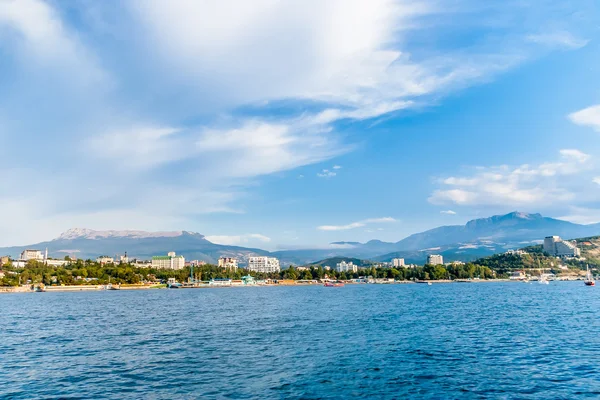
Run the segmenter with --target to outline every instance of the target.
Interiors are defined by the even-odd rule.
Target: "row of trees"
[[[134,284],[158,280],[165,281],[172,277],[181,282],[187,281],[191,275],[190,266],[179,270],[157,269],[149,267],[141,267],[130,264],[108,264],[102,265],[95,261],[89,260],[78,260],[72,263],[59,267],[48,266],[41,262],[29,261],[24,268],[15,268],[9,264],[4,266],[5,277],[0,280],[0,286],[15,286],[26,283],[52,285],[97,284],[119,283],[126,284]],[[317,280],[326,278],[344,280],[368,276],[375,278],[388,278],[398,280],[463,279],[474,278],[488,279],[495,278],[496,274],[489,267],[470,263],[465,265],[436,266],[430,265],[413,268],[372,268],[360,269],[357,273],[328,270],[320,266],[312,266],[308,269],[298,269],[293,266],[278,273],[265,274],[248,271],[244,269],[228,270],[209,264],[195,267],[193,271],[193,279],[206,281],[211,279],[222,278],[241,279],[242,276],[249,274],[258,279],[264,279]]]

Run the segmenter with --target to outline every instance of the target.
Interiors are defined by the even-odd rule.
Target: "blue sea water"
[[[358,285],[339,288],[309,287],[288,287],[10,294],[0,295],[0,399],[54,398],[175,399],[389,398],[471,399],[486,398],[517,399],[591,398],[600,396],[600,324],[597,312],[600,305],[600,287],[584,287],[582,282],[553,282],[549,285],[513,283],[496,283],[421,285]]]

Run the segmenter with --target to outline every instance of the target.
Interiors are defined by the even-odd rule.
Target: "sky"
[[[0,0],[0,246],[21,245],[52,239],[69,228],[195,231],[218,243],[276,249],[327,247],[332,241],[400,240],[410,234],[442,225],[463,224],[469,220],[519,210],[586,224],[600,221],[600,4],[595,0],[510,0],[481,2],[476,0],[305,0],[301,1],[255,0],[108,0],[104,1]]]

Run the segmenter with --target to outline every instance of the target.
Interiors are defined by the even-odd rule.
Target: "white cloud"
[[[336,176],[338,174],[335,172],[331,171],[327,169],[323,169],[321,172],[317,173],[317,176],[321,178],[331,178]]]
[[[209,235],[204,237],[208,240],[213,243],[225,245],[247,245],[254,242],[263,243],[271,243],[271,238],[261,234],[253,233],[254,234],[236,235],[231,236],[225,235]]]
[[[367,225],[385,223],[396,222],[395,218],[389,217],[385,217],[381,218],[375,218],[367,219],[355,222],[345,225],[325,225],[317,227],[318,230],[327,231],[338,231],[349,230],[358,228],[363,227]]]
[[[581,164],[585,163],[590,159],[590,155],[582,152],[582,151],[575,149],[563,149],[559,151],[561,152],[560,153],[563,158],[575,160],[577,163]],[[566,164],[561,165],[564,167],[565,165]]]
[[[437,102],[449,92],[492,79],[497,74],[538,56],[543,46],[525,45],[525,34],[512,35],[513,28],[534,33],[532,26],[521,28],[531,14],[538,15],[538,7],[520,7],[520,17],[512,19],[514,8],[478,7],[474,15],[472,6],[460,0],[454,7],[440,7],[439,1],[345,0],[293,2],[262,0],[251,2],[227,0],[219,2],[134,0],[127,4],[128,10],[115,9],[115,2],[94,2],[93,24],[88,17],[89,3],[32,0],[0,1],[0,45],[7,70],[0,74],[0,147],[29,150],[27,158],[10,151],[0,168],[3,184],[0,190],[0,222],[23,231],[0,231],[0,241],[30,242],[49,232],[52,236],[74,225],[100,229],[180,229],[188,223],[198,224],[203,214],[213,212],[244,212],[244,200],[260,187],[259,177],[329,160],[354,149],[335,122],[351,123]],[[480,46],[454,44],[439,48],[437,42],[458,25],[465,29],[479,25],[480,18],[492,15],[497,22],[492,35],[481,34]],[[16,194],[11,189],[26,181],[32,190]],[[508,39],[502,43],[485,39],[504,35]],[[85,195],[73,196],[73,190],[86,190]],[[498,11],[511,18],[499,22]]]
[[[600,222],[600,209],[595,209],[583,207],[571,206],[573,207],[569,207],[569,213],[565,215],[557,218],[559,219],[569,221],[574,223],[583,224],[591,224]]]
[[[334,170],[338,170],[342,168],[342,166],[336,165],[334,165],[333,168]]]
[[[473,175],[465,177],[452,177],[439,180],[442,188],[435,190],[428,200],[434,204],[515,206],[532,204],[555,203],[571,201],[574,197],[573,186],[579,183],[577,179],[564,179],[563,176],[576,176],[593,168],[590,162],[591,156],[575,149],[565,149],[560,151],[562,160],[558,162],[544,163],[534,166],[526,164],[516,167],[503,166],[481,167],[476,169]]]
[[[125,166],[146,167],[153,167],[190,156],[189,148],[181,141],[176,138],[180,130],[176,128],[154,127],[132,127],[126,130],[115,131],[93,137],[89,139],[87,151],[91,153],[96,153],[99,158],[120,160]]]
[[[593,128],[598,131],[600,131],[600,105],[595,105],[570,114],[569,119],[576,124],[581,125],[588,126]]]
[[[440,211],[441,214],[450,215],[456,215],[457,213],[455,211],[451,210],[443,210],[445,211]]]
[[[551,32],[527,35],[526,40],[530,42],[551,47],[560,47],[568,49],[577,49],[586,46],[589,41],[577,37],[570,32],[566,31],[558,31],[554,32]]]
[[[593,182],[597,184],[600,185],[600,177],[595,177],[592,179],[592,183]]]

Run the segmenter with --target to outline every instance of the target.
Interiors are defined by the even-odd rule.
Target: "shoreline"
[[[406,281],[374,282],[370,283],[364,282],[343,282],[347,285],[393,285],[416,284],[448,284],[471,283],[523,283],[522,280],[501,279],[481,280],[471,280],[460,279],[456,280],[438,280],[416,281]],[[176,290],[187,289],[220,289],[257,287],[294,287],[317,286],[323,286],[323,283],[287,283],[252,285],[208,285],[210,284],[182,286]],[[104,285],[73,285],[69,286],[46,286],[45,293],[52,292],[94,292],[113,291],[104,287]],[[130,286],[122,286],[115,290],[158,290],[169,289],[161,285],[132,285]],[[7,293],[39,293],[28,286],[22,286],[18,287],[0,287],[0,294]],[[579,281],[576,279],[571,280],[555,280],[551,282],[566,282]],[[529,281],[532,283],[538,282],[536,281]]]

